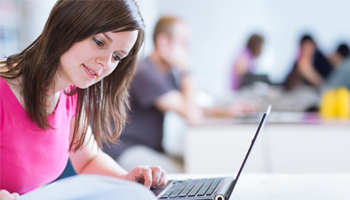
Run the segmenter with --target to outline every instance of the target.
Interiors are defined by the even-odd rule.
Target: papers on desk
[[[80,200],[112,199],[135,200],[141,199],[146,200],[155,200],[155,195],[140,184],[133,182],[110,177],[103,176],[97,175],[79,175],[68,178],[62,179],[49,185],[37,190],[28,193],[21,196],[15,200],[70,200],[68,199]]]
[[[279,123],[283,124],[294,123],[302,123],[315,124],[320,123],[320,119],[317,113],[296,112],[271,112],[270,116],[268,118],[268,123]],[[260,119],[262,114],[256,114],[258,115],[254,115],[237,119],[237,122],[242,123],[258,123]]]
[[[274,111],[283,111],[301,112],[305,111],[311,107],[317,106],[319,102],[320,96],[317,90],[310,86],[299,86],[291,91],[286,91],[283,87],[279,86],[274,86],[262,87],[258,84],[243,88],[232,97],[230,98],[237,100],[253,100],[257,102],[260,107],[264,108],[268,106],[268,105],[272,105]]]

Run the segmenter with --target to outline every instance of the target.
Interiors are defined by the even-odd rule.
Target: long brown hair
[[[144,40],[144,22],[140,13],[139,8],[134,0],[59,0],[54,6],[46,23],[43,32],[35,41],[19,54],[13,55],[7,58],[7,60],[0,63],[7,65],[8,71],[0,73],[0,76],[6,79],[13,79],[23,76],[23,96],[26,111],[31,120],[44,130],[51,127],[48,121],[46,109],[46,103],[48,98],[47,94],[53,87],[53,80],[60,62],[61,55],[68,51],[73,44],[99,33],[118,30],[118,32],[138,30],[138,36],[135,44],[129,53],[129,55],[121,61],[113,72],[98,83],[91,86],[85,89],[74,87],[67,95],[77,95],[77,105],[73,138],[70,146],[70,150],[77,151],[83,146],[87,129],[90,123],[92,126],[93,134],[98,146],[102,147],[102,142],[108,141],[116,142],[127,120],[128,99],[129,95],[127,90],[130,81],[135,71],[136,65],[137,54]],[[83,130],[82,135],[78,135],[78,129]],[[82,114],[84,109],[85,115]]]

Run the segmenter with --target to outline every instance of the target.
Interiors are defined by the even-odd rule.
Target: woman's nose
[[[102,68],[106,69],[110,68],[111,64],[110,59],[106,56],[102,56],[104,57],[99,57],[97,58],[97,62]]]

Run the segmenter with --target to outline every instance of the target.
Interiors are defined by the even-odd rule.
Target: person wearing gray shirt
[[[120,144],[113,144],[109,147],[105,144],[104,151],[112,157],[117,160],[120,165],[126,169],[131,169],[139,164],[144,165],[160,165],[167,173],[179,173],[183,172],[183,165],[180,159],[174,157],[166,153],[162,147],[164,114],[171,111],[179,115],[185,120],[187,124],[193,125],[200,124],[205,114],[209,115],[230,116],[239,115],[255,111],[255,106],[247,104],[237,105],[221,108],[201,108],[196,104],[194,95],[196,93],[192,77],[188,70],[190,50],[189,45],[191,32],[187,23],[179,19],[167,16],[160,19],[157,23],[153,34],[154,50],[150,56],[139,62],[138,66],[138,70],[130,85],[130,99],[131,109],[129,113],[129,121],[120,137]]]
[[[322,89],[323,91],[328,90],[334,88],[341,87],[345,87],[349,89],[350,89],[350,78],[349,80],[350,74],[350,58],[348,58],[340,64],[339,65],[339,66],[335,68],[328,78],[324,83],[322,86]]]
[[[202,118],[201,110],[195,103],[193,82],[188,72],[189,40],[190,34],[190,30],[186,22],[173,17],[162,17],[158,22],[155,28],[153,37],[155,49],[151,55],[139,62],[137,72],[130,85],[130,99],[131,109],[129,113],[129,121],[120,137],[120,144],[110,144],[110,147],[104,144],[104,151],[116,160],[118,160],[119,164],[127,169],[131,168],[138,163],[142,165],[160,165],[165,171],[175,173],[183,172],[183,166],[181,161],[170,156],[165,153],[162,146],[164,114],[169,111],[173,111],[181,116],[190,124],[197,124]],[[175,79],[174,71],[178,75]]]

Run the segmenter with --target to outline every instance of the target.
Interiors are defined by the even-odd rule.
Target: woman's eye
[[[116,61],[120,61],[121,59],[121,57],[115,54],[113,54],[113,59]]]
[[[103,42],[95,38],[93,38],[93,39],[98,46],[102,47],[104,44]]]

